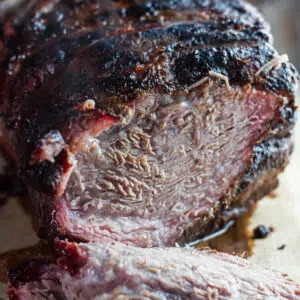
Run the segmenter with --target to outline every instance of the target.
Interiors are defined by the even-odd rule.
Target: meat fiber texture
[[[79,300],[92,299],[155,299],[160,300],[201,299],[293,299],[300,299],[300,285],[296,284],[285,275],[256,266],[239,257],[213,252],[209,250],[197,250],[190,248],[150,248],[146,249],[118,244],[107,245],[99,244],[80,244],[61,242],[56,246],[61,256],[58,260],[58,265],[50,265],[31,262],[12,273],[9,292],[11,299],[21,300],[58,299]]]
[[[4,20],[2,37],[3,45],[0,60],[2,64],[1,93],[4,135],[20,174],[25,181],[40,221],[41,232],[51,241],[56,237],[80,241],[121,242],[142,247],[167,246],[182,243],[213,231],[246,210],[254,202],[277,187],[277,175],[286,165],[292,149],[291,134],[295,120],[295,93],[298,77],[296,70],[289,62],[286,55],[280,55],[274,50],[269,29],[257,11],[245,2],[236,0],[218,0],[84,1],[25,1],[23,6]]]

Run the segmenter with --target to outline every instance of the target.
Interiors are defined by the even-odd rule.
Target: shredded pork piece
[[[265,73],[265,74],[269,72],[274,68],[277,70],[278,69],[281,67],[282,63],[286,63],[289,62],[289,58],[287,54],[283,54],[275,58],[269,62],[267,63],[263,66],[257,71],[256,76],[260,75],[261,73]]]

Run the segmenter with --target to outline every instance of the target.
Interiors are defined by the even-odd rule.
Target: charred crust
[[[288,138],[273,138],[265,141],[255,146],[252,158],[252,164],[248,171],[244,175],[239,188],[237,192],[242,192],[248,186],[255,181],[257,174],[263,174],[267,170],[273,170],[280,169],[287,164],[287,160],[293,150],[293,146],[289,145]],[[288,146],[290,146],[286,154],[282,155]]]
[[[265,225],[262,224],[258,226],[253,230],[253,237],[251,238],[256,239],[264,239],[268,237],[270,235],[271,231],[270,229],[265,226]]]
[[[23,177],[26,178],[26,182],[34,189],[39,191],[43,194],[54,195],[58,192],[62,177],[72,166],[69,161],[68,150],[64,149],[56,158],[54,163],[47,161],[43,161],[39,164],[27,166],[24,168]]]
[[[40,276],[46,272],[47,270],[47,262],[45,262],[34,260],[29,261],[25,262],[18,267],[10,270],[9,275],[9,284],[15,288],[17,288],[31,281],[36,281],[40,280]]]
[[[44,199],[41,199],[41,195],[37,192],[30,188],[31,195],[33,202],[36,214],[39,218],[39,222],[38,237],[42,239],[47,239],[50,245],[54,248],[55,237],[57,237],[59,232],[63,232],[62,228],[59,228],[57,223],[56,212],[54,205],[54,201],[51,200],[52,196],[44,196]],[[39,200],[43,200],[42,202]],[[64,240],[64,238],[61,239]]]

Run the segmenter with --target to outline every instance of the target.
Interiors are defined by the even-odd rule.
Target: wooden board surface
[[[300,123],[299,121],[296,127],[295,138],[296,142],[295,149],[291,162],[284,173],[280,177],[280,186],[275,192],[276,198],[267,197],[260,202],[251,220],[251,228],[261,224],[268,226],[273,226],[275,230],[266,240],[256,240],[253,255],[248,259],[266,267],[278,270],[284,273],[288,273],[293,280],[300,281],[300,190]],[[10,250],[26,248],[34,245],[39,242],[34,229],[34,222],[20,199],[10,198],[0,208],[0,254]],[[0,299],[6,299],[6,285],[0,282]],[[6,264],[6,260],[0,259],[0,268],[6,267],[1,264]],[[281,245],[285,245],[284,250],[277,250]]]

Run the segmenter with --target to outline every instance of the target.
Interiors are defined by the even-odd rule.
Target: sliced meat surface
[[[70,300],[89,299],[175,299],[210,299],[300,299],[300,285],[296,284],[286,276],[274,271],[264,269],[239,257],[215,252],[208,250],[197,250],[190,248],[150,248],[146,249],[118,244],[109,245],[97,244],[80,244],[61,242],[56,245],[58,252],[61,256],[58,260],[58,265],[49,265],[33,262],[13,271],[11,275],[9,294],[12,299],[32,300],[47,299],[66,299]]]
[[[40,1],[28,1],[4,21],[1,89],[2,111],[5,117],[4,135],[18,166],[19,174],[25,181],[39,217],[41,230],[51,241],[56,237],[82,241],[118,241],[143,247],[168,246],[188,241],[217,229],[246,210],[253,203],[276,187],[278,174],[287,165],[292,148],[291,134],[295,121],[295,107],[294,102],[298,76],[294,67],[289,63],[286,55],[280,55],[274,50],[269,28],[255,9],[243,1],[158,0],[144,1]]]

